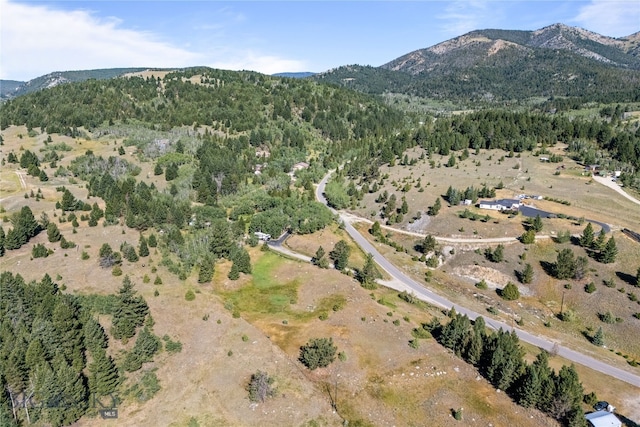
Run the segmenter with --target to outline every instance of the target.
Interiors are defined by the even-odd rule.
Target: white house
[[[520,206],[520,200],[516,199],[501,199],[493,201],[479,201],[479,208],[484,209],[503,211],[504,210],[518,210]]]
[[[254,234],[259,238],[257,239],[264,241],[268,241],[271,239],[271,235],[266,233],[260,232],[255,232]]]
[[[594,412],[584,415],[590,427],[622,427],[621,421],[611,412],[604,410]]]

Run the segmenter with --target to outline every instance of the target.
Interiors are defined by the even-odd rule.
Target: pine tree
[[[250,257],[246,249],[242,248],[237,248],[233,251],[232,258],[233,262],[237,267],[238,271],[245,274],[251,274],[252,271],[251,266],[251,262]]]
[[[155,234],[151,233],[148,239],[148,246],[153,248],[157,247],[157,240]]]
[[[579,239],[579,243],[581,247],[587,248],[591,248],[594,242],[594,234],[593,227],[591,222],[588,222],[588,223]]]
[[[5,247],[5,234],[4,230],[0,225],[0,257],[4,256],[6,250]]]
[[[96,394],[98,396],[104,396],[116,391],[120,383],[120,377],[115,363],[111,356],[107,355],[104,349],[99,348],[92,352],[93,361],[89,366],[89,385],[91,392]]]
[[[371,253],[368,253],[366,257],[365,263],[363,267],[358,276],[358,278],[364,288],[368,289],[372,289],[376,287],[375,280],[381,276],[376,266]]]
[[[140,331],[133,348],[127,355],[123,363],[123,368],[127,371],[132,372],[141,368],[143,363],[152,361],[155,354],[160,348],[160,340],[150,331],[147,326]]]
[[[558,253],[556,262],[553,267],[553,271],[554,275],[557,279],[566,279],[574,277],[576,269],[576,263],[573,252],[570,248],[565,248]]]
[[[142,325],[149,310],[147,304],[141,296],[136,295],[133,285],[128,276],[125,276],[122,287],[120,288],[117,301],[114,308],[111,334],[117,339],[125,339],[133,337],[135,334],[136,328]]]
[[[325,250],[320,245],[312,259],[312,263],[317,266],[324,269],[328,268],[329,264],[329,262],[326,256]]]
[[[604,344],[604,335],[601,325],[599,328],[592,338],[592,343],[597,346],[602,347]]]
[[[47,226],[47,234],[49,242],[59,242],[62,236],[56,224],[52,222],[50,222]]]
[[[490,347],[490,359],[486,369],[488,378],[494,386],[502,390],[507,390],[520,376],[524,368],[523,355],[523,351],[519,344],[519,340],[515,332],[509,333],[501,329],[495,334]]]
[[[520,297],[520,293],[518,288],[515,284],[510,281],[509,281],[505,287],[501,290],[500,295],[504,300],[511,301],[516,300]]]
[[[158,176],[163,174],[163,170],[161,165],[158,163],[157,162],[154,168],[154,175]]]
[[[68,425],[78,420],[86,411],[88,404],[88,391],[85,385],[85,377],[74,368],[63,362],[54,361],[55,371],[55,380],[54,387],[58,392],[55,397],[58,401],[58,405],[53,408],[49,414],[49,420],[55,425]]]
[[[437,216],[442,206],[441,203],[439,196],[434,203],[433,205],[428,208],[428,215],[431,216]]]
[[[62,295],[62,298],[58,298],[57,302],[53,311],[52,318],[53,327],[55,328],[58,345],[56,351],[64,355],[66,361],[76,369],[80,369],[84,366],[83,343],[83,334],[82,325],[77,315],[80,313],[80,308],[75,301],[66,295]]]
[[[238,280],[240,276],[240,273],[237,265],[234,261],[227,277],[231,280]]]
[[[518,404],[524,407],[534,407],[539,403],[541,393],[542,383],[539,373],[539,371],[536,366],[532,364],[527,366],[525,372],[516,392]]]
[[[145,257],[149,256],[149,249],[148,247],[146,238],[143,236],[140,237],[138,252],[140,257]]]
[[[597,239],[593,242],[592,247],[593,250],[597,250],[598,251],[602,250],[605,246],[606,236],[606,234],[603,228],[602,228],[598,235]]]
[[[602,251],[600,255],[600,261],[606,264],[615,262],[618,252],[614,237],[612,236],[607,242]]]
[[[539,214],[537,214],[533,221],[532,220],[531,226],[535,233],[539,232],[543,229],[543,225],[542,220]]]
[[[207,255],[202,260],[199,266],[198,283],[208,283],[212,280],[214,273],[214,261],[211,256]]]
[[[504,259],[504,246],[503,244],[499,244],[495,249],[492,254],[491,259],[492,262],[498,263],[503,261]]]
[[[527,263],[524,268],[520,275],[521,281],[524,284],[528,284],[532,282],[534,273],[533,269],[530,263]]]
[[[552,402],[551,415],[558,420],[564,420],[575,410],[581,406],[584,391],[582,385],[579,381],[578,375],[573,365],[568,367],[565,365],[560,370],[555,382],[555,391],[554,398]]]
[[[83,326],[84,340],[86,347],[92,352],[96,352],[100,349],[107,348],[108,344],[108,337],[105,332],[103,327],[96,319],[91,316],[85,321]]]
[[[177,178],[178,176],[178,169],[179,171],[178,165],[174,163],[171,163],[166,167],[165,172],[165,180],[167,181],[171,181]]]
[[[347,265],[350,252],[350,248],[345,240],[341,240],[334,245],[334,249],[328,254],[333,262],[336,269],[341,271],[345,269]]]

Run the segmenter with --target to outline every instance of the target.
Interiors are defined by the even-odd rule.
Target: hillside
[[[615,39],[577,28],[556,24],[536,31],[484,30],[474,31],[428,48],[408,53],[377,68],[351,66],[343,67],[321,74],[316,78],[371,93],[396,92],[434,98],[472,99],[485,101],[557,96],[572,97],[608,102],[624,100],[629,101],[640,99],[640,60],[637,56],[638,34]],[[389,71],[403,74],[396,77]]]
[[[115,68],[113,69],[79,70],[80,71],[60,71],[47,74],[25,82],[2,81],[2,88],[0,92],[0,100],[10,99],[36,91],[66,83],[84,81],[90,79],[105,80],[120,76],[127,73],[135,72],[145,70],[145,68]]]

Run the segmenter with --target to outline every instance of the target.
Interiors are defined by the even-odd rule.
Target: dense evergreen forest
[[[94,413],[105,405],[112,405],[115,394],[123,380],[123,371],[134,372],[141,368],[143,363],[153,360],[153,355],[161,349],[161,341],[152,332],[152,322],[146,302],[135,292],[133,283],[126,276],[118,294],[104,297],[79,297],[63,293],[47,273],[39,282],[26,283],[20,275],[5,271],[0,276],[0,312],[2,320],[0,327],[0,381],[3,390],[0,399],[0,424],[4,426],[19,425],[17,420],[21,419],[29,423],[41,422],[54,426],[70,425],[86,413]],[[125,340],[136,337],[135,344],[117,363],[109,353],[109,335],[118,340]],[[112,316],[112,327],[108,334],[97,319],[99,314]],[[108,402],[97,406],[98,400]]]
[[[429,61],[429,71],[416,74],[377,67],[354,65],[345,66],[313,76],[316,80],[339,85],[372,94],[381,94],[387,92],[403,93],[426,98],[449,100],[486,105],[526,102],[533,98],[566,97],[578,98],[583,102],[596,102],[607,103],[640,101],[640,74],[637,70],[620,68],[564,51],[537,48],[524,50],[513,47],[487,55],[487,51],[472,46],[458,50],[444,61],[439,55],[426,53]]]
[[[71,148],[49,142],[40,154],[25,150],[8,153],[7,162],[18,164],[43,182],[49,178],[41,166],[47,162],[56,175],[84,181],[90,197],[103,199],[104,206],[76,199],[68,189],[60,186],[61,200],[56,206],[63,218],[92,227],[122,224],[143,234],[137,247],[125,242],[118,250],[103,244],[96,265],[116,271],[124,258],[133,263],[149,255],[149,246],[158,248],[162,264],[182,280],[196,273],[200,283],[211,282],[217,259],[232,261],[230,280],[252,272],[245,244],[257,246],[257,230],[278,237],[284,230],[307,235],[335,221],[329,209],[315,201],[313,185],[330,169],[345,164],[325,192],[335,207],[348,207],[363,190],[352,183],[361,179],[364,185],[376,185],[380,164],[400,162],[406,149],[420,145],[427,155],[498,148],[511,153],[531,151],[541,154],[557,143],[567,144],[567,154],[586,164],[597,163],[610,170],[621,170],[624,185],[640,189],[640,128],[624,119],[625,106],[604,106],[597,117],[582,118],[561,113],[486,109],[450,117],[406,114],[366,94],[313,81],[271,77],[255,73],[193,68],[157,77],[133,77],[66,84],[16,98],[0,106],[0,128],[25,124],[29,131],[122,142],[117,152],[106,158],[87,150],[73,159],[67,167],[56,165],[62,152]],[[123,372],[136,371],[161,348],[161,341],[152,332],[153,323],[144,300],[136,294],[127,276],[118,294],[104,299],[64,295],[48,275],[39,282],[26,283],[20,276],[5,271],[1,277],[0,363],[4,393],[0,398],[0,420],[11,426],[15,413],[56,425],[68,425],[91,410],[89,396],[106,396],[121,385]],[[506,385],[487,368],[487,378],[529,406],[547,405],[545,400],[532,400],[528,385],[514,380],[528,371],[545,372],[547,385],[555,383],[554,394],[573,387],[571,401],[552,415],[567,423],[580,416],[573,401],[578,394],[572,369],[551,374],[543,359],[527,367],[521,360],[520,350],[507,333],[484,335],[486,348],[506,342],[517,355],[514,374]],[[47,218],[36,219],[27,206],[12,215],[9,230],[0,229],[0,256],[27,243],[46,229],[49,241],[73,246]],[[100,313],[114,318],[110,336],[119,340],[136,339],[135,344],[125,356],[115,361],[109,354],[109,337],[95,317]],[[465,355],[470,352],[449,336],[461,321],[464,336],[474,331],[467,320],[456,317],[442,329],[443,344]],[[153,173],[167,184],[160,189],[140,176],[141,167],[123,158],[126,146],[140,163],[152,163]],[[18,410],[19,403],[27,400],[36,404]],[[64,405],[48,404],[65,398]]]

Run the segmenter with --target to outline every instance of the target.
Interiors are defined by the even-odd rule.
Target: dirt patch
[[[513,278],[495,269],[478,265],[471,265],[467,266],[455,267],[452,273],[466,279],[470,279],[474,284],[484,279],[490,289],[501,289],[508,283],[513,282]],[[529,288],[521,284],[517,284],[521,294],[524,295],[531,295],[531,292]]]

